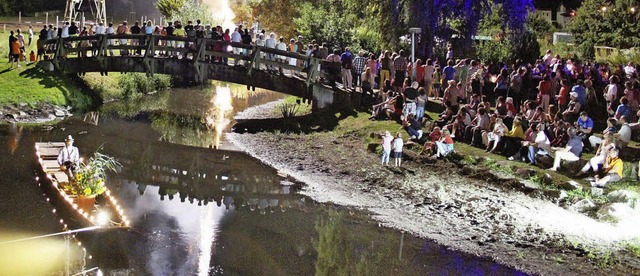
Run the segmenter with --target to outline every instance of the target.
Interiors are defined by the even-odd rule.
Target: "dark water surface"
[[[49,258],[53,264],[47,270],[56,274],[74,273],[97,266],[106,274],[131,275],[306,275],[517,275],[521,273],[489,261],[446,249],[433,243],[394,230],[378,227],[365,213],[352,209],[319,204],[297,193],[302,186],[279,175],[276,170],[241,152],[236,151],[220,136],[231,127],[233,114],[249,107],[282,98],[280,94],[263,91],[249,93],[241,86],[232,86],[230,90],[210,88],[186,90],[175,89],[128,105],[118,103],[106,105],[97,116],[75,117],[51,126],[0,126],[0,171],[3,176],[0,181],[0,275],[13,273],[38,274],[42,271],[28,265],[28,259]],[[54,238],[38,243],[17,247],[27,255],[15,257],[10,249],[1,243],[16,238],[57,232],[61,230],[60,217],[52,213],[53,208],[34,179],[35,164],[34,143],[38,141],[62,141],[67,134],[74,135],[82,156],[88,156],[97,149],[119,160],[123,165],[122,172],[109,176],[108,185],[123,207],[132,224],[131,230],[111,230],[79,236],[82,246],[72,239]],[[6,261],[16,258],[27,259],[22,262]],[[88,253],[83,256],[81,248],[85,245]],[[43,248],[45,253],[29,253]]]

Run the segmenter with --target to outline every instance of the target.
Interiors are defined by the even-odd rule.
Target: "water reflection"
[[[212,105],[207,112],[205,119],[208,129],[213,131],[214,136],[213,139],[213,148],[217,149],[220,145],[220,141],[223,131],[229,128],[229,124],[231,123],[231,117],[233,109],[231,91],[228,85],[221,87],[217,87],[214,97],[211,101]]]

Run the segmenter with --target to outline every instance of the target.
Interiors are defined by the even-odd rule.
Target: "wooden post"
[[[46,12],[45,15],[46,20],[45,18],[45,24],[48,25],[48,20],[49,14],[50,13]]]
[[[17,23],[21,24],[22,23],[21,20],[21,11],[19,11],[19,22]]]

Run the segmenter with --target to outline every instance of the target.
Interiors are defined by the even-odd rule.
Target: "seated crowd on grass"
[[[541,156],[549,156],[554,160],[550,170],[559,170],[563,161],[576,162],[586,152],[595,154],[579,172],[578,177],[593,173],[597,177],[591,184],[603,187],[607,182],[622,179],[623,163],[619,156],[629,144],[634,130],[640,129],[639,110],[640,84],[637,67],[632,63],[611,68],[608,64],[602,64],[564,60],[549,51],[534,64],[525,63],[519,60],[509,68],[504,64],[481,64],[475,60],[463,59],[456,61],[449,59],[442,70],[437,61],[428,60],[424,65],[420,59],[415,62],[416,71],[401,52],[397,54],[382,53],[378,59],[365,62],[378,64],[371,78],[379,80],[381,85],[377,104],[372,106],[372,120],[390,119],[397,120],[413,141],[424,144],[424,152],[429,152],[437,157],[446,155],[450,150],[442,147],[450,139],[484,149],[488,152],[501,154],[511,160],[537,164]],[[442,105],[443,110],[437,118],[426,118],[425,107],[429,98]]]

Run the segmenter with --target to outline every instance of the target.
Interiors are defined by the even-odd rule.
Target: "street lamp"
[[[413,27],[414,28],[409,28],[409,31],[411,34],[412,35],[411,40],[412,47],[411,52],[412,72],[411,76],[412,80],[415,80],[416,79],[416,75],[415,56],[415,35],[416,33],[419,34],[421,33],[421,28]]]

